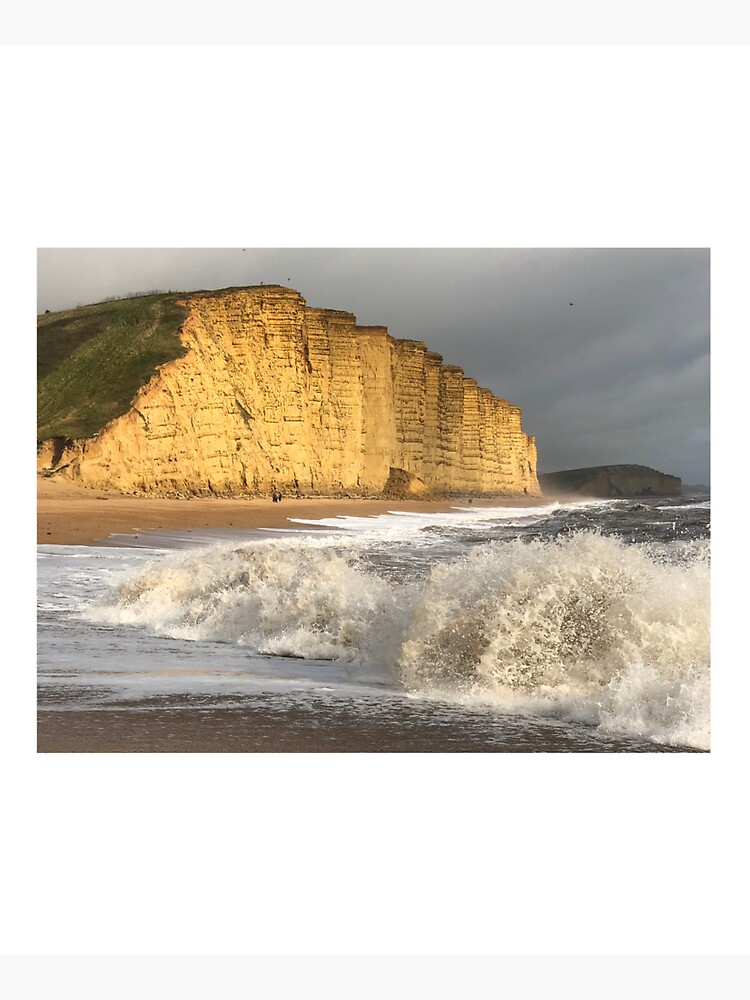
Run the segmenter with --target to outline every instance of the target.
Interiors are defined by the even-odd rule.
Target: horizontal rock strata
[[[275,488],[303,495],[378,495],[403,472],[403,482],[419,481],[432,494],[538,494],[535,441],[521,430],[521,410],[494,396],[418,341],[392,339],[385,327],[360,327],[351,313],[308,307],[299,292],[274,285],[191,296],[181,334],[187,353],[166,365],[137,393],[128,412],[111,422],[95,437],[75,442],[46,441],[39,451],[48,473],[63,475],[92,487],[162,495],[230,495],[267,493]]]

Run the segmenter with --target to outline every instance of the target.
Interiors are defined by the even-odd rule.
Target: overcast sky
[[[310,305],[352,311],[360,323],[386,325],[394,337],[420,339],[487,388],[522,408],[524,431],[537,436],[540,473],[601,464],[640,463],[680,477],[687,483],[709,483],[709,251],[696,249],[43,249],[38,256],[38,313],[151,289],[190,291],[259,283],[287,285],[300,291]]]

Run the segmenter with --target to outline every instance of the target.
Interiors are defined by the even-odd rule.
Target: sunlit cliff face
[[[308,307],[299,292],[276,285],[192,297],[187,301],[188,313],[181,335],[188,353],[163,367],[136,396],[129,411],[112,422],[95,437],[69,446],[56,463],[61,473],[86,485],[157,494],[213,493],[220,495],[267,492],[276,487],[301,494],[379,495],[395,468],[419,479],[434,493],[538,494],[535,440],[522,432],[520,409],[494,396],[455,366],[448,366],[422,342],[395,340],[384,327],[358,327],[352,313]]]

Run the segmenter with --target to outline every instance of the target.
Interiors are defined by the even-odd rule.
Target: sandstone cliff
[[[399,484],[413,494],[538,494],[535,441],[521,430],[521,410],[496,397],[418,341],[394,340],[384,327],[360,327],[351,313],[308,307],[299,292],[278,286],[264,286],[185,297],[187,312],[180,334],[186,353],[163,366],[136,395],[128,411],[105,426],[96,436],[76,441],[43,441],[38,455],[46,474],[64,476],[92,487],[165,495],[227,495],[267,493],[276,486],[291,495],[376,495]]]
[[[565,492],[600,497],[635,496],[658,496],[681,495],[681,479],[641,465],[614,465],[571,470],[539,475],[539,480],[544,493]]]

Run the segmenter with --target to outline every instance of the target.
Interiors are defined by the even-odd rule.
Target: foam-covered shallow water
[[[314,717],[321,749],[336,749],[331,732],[355,733],[357,719],[394,740],[393,718],[399,717],[397,749],[423,749],[427,731],[442,749],[578,749],[709,748],[709,504],[706,499],[592,501],[530,508],[459,508],[449,514],[391,514],[378,518],[337,518],[280,532],[143,535],[129,547],[39,547],[39,704],[50,712],[131,712],[134,726],[148,705],[158,704],[161,711],[246,712],[248,727],[265,725],[272,704],[292,741]],[[380,749],[374,736],[367,748]]]

